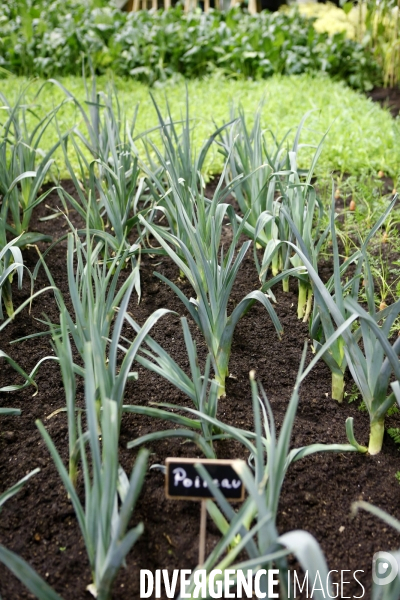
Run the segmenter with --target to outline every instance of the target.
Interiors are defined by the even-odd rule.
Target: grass
[[[191,115],[195,124],[194,137],[195,146],[199,149],[204,139],[214,130],[213,119],[219,124],[229,120],[232,100],[243,105],[251,120],[261,99],[266,100],[263,110],[263,127],[272,131],[279,139],[292,127],[294,136],[296,128],[305,112],[313,111],[307,120],[302,139],[303,144],[316,144],[331,125],[317,169],[317,175],[333,171],[345,172],[357,175],[363,173],[376,173],[380,170],[395,177],[400,159],[400,122],[376,104],[341,83],[332,82],[328,77],[293,76],[289,77],[276,76],[266,81],[234,81],[215,76],[205,80],[188,81]],[[130,116],[140,101],[136,132],[140,132],[157,125],[157,118],[149,96],[148,87],[133,80],[115,79],[120,101]],[[33,103],[36,114],[43,115],[64,99],[62,92],[50,84],[44,87],[39,97],[35,99],[36,94],[44,82],[36,79],[28,89],[27,100]],[[185,108],[185,81],[167,83],[161,88],[151,89],[157,102],[163,104],[166,94],[172,108],[173,117],[179,119]],[[79,120],[78,111],[69,103],[58,112],[59,125],[62,132],[74,126]],[[2,81],[2,91],[11,104],[16,98],[21,87],[27,84],[27,79],[11,77]],[[86,98],[82,79],[77,77],[60,78],[64,86],[81,100]],[[223,160],[216,146],[207,157],[206,168],[208,174],[220,172]],[[50,127],[43,138],[42,149],[49,148],[57,139],[56,127]],[[299,155],[299,166],[309,165],[312,149],[302,148]],[[58,168],[62,177],[67,176],[61,151],[56,154]],[[99,77],[98,89],[106,89],[107,77]],[[74,166],[76,161],[71,156]]]

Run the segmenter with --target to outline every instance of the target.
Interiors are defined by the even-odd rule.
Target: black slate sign
[[[173,458],[166,458],[166,497],[171,499],[202,500],[214,497],[208,487],[207,482],[203,480],[194,465],[200,464],[203,465],[212,478],[215,484],[226,498],[231,501],[242,501],[244,498],[244,487],[242,482],[232,465],[245,462],[240,460],[195,459]]]

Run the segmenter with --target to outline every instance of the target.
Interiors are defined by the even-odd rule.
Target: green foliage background
[[[330,172],[336,171],[354,174],[367,173],[376,173],[380,170],[397,177],[400,160],[400,123],[378,105],[339,82],[333,82],[327,77],[306,75],[286,77],[274,76],[266,81],[238,81],[221,78],[217,74],[203,81],[193,80],[188,82],[188,86],[195,147],[199,150],[203,142],[215,129],[214,121],[219,125],[230,120],[232,106],[242,104],[251,124],[258,103],[264,98],[263,127],[272,132],[280,139],[292,128],[292,140],[303,115],[310,110],[301,139],[303,144],[318,144],[323,134],[330,127],[317,168],[317,174],[326,176]],[[115,84],[119,93],[119,99],[129,118],[132,118],[136,104],[140,103],[135,133],[141,133],[157,125],[157,118],[150,98],[148,85],[116,77]],[[42,116],[66,98],[55,85],[37,79],[27,89],[27,100],[37,116]],[[165,108],[165,99],[170,102],[173,119],[180,119],[185,110],[186,92],[185,82],[169,82],[162,88],[153,88],[152,92],[160,106]],[[62,133],[76,126],[83,127],[80,114],[70,101],[58,113],[58,127]],[[28,83],[25,78],[10,78],[2,82],[2,91],[11,103],[15,100],[20,89]],[[85,97],[84,85],[81,77],[68,77],[61,80],[65,87],[83,102]],[[215,145],[210,153],[206,167],[208,173],[219,173],[224,162]],[[41,144],[42,149],[49,148],[58,138],[56,127],[51,125],[46,132]],[[304,146],[300,152],[300,166],[307,167],[314,150]],[[56,153],[58,167],[62,175],[66,176],[62,151]],[[99,77],[98,89],[106,90],[108,77]],[[158,144],[159,137],[156,131],[151,138]],[[38,120],[32,113],[30,127]],[[75,158],[71,155],[72,162],[76,165]]]
[[[217,68],[222,69],[226,76],[241,79],[261,79],[277,74],[287,75],[323,72],[334,78],[343,80],[356,89],[370,89],[382,80],[381,70],[369,52],[342,32],[331,35],[315,30],[312,19],[301,15],[295,10],[273,13],[263,12],[253,16],[236,8],[226,12],[212,11],[207,14],[197,10],[186,15],[180,5],[168,11],[125,13],[103,1],[53,0],[48,2],[28,0],[11,0],[0,5],[0,66],[16,75],[63,76],[81,74],[82,56],[89,56],[98,75],[110,69],[119,76],[130,77],[152,84],[163,81],[178,74],[187,78],[202,77],[211,73]]]

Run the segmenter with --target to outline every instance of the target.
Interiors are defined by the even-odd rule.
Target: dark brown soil
[[[375,88],[367,94],[372,100],[377,102],[383,107],[388,108],[394,117],[397,117],[400,113],[400,88],[398,87],[396,88]]]
[[[63,458],[67,461],[68,437],[66,417],[62,412],[47,420],[55,410],[64,406],[64,394],[58,366],[54,361],[47,361],[37,374],[38,393],[33,397],[33,388],[0,395],[1,406],[19,407],[23,414],[18,417],[3,417],[0,438],[2,460],[0,466],[0,490],[5,490],[33,468],[40,467],[42,471],[31,480],[18,495],[4,505],[0,523],[0,543],[23,557],[66,600],[84,600],[92,597],[84,590],[91,580],[85,549],[72,506],[35,423],[36,418],[42,420]],[[400,486],[394,475],[400,468],[399,449],[386,433],[383,450],[376,458],[355,453],[317,454],[296,463],[289,468],[281,495],[278,520],[279,533],[301,528],[314,535],[323,549],[330,569],[345,570],[344,580],[352,582],[344,587],[343,597],[360,596],[362,592],[349,571],[363,570],[357,575],[366,590],[364,598],[370,598],[371,565],[374,552],[400,547],[400,536],[382,522],[366,513],[351,517],[351,503],[363,498],[400,519]],[[249,430],[253,427],[248,371],[255,369],[271,403],[278,430],[282,422],[295,380],[304,343],[309,329],[296,318],[296,287],[292,282],[289,294],[276,289],[278,315],[284,328],[284,336],[280,342],[264,308],[256,305],[238,324],[234,337],[226,399],[220,401],[218,413],[221,420]],[[139,599],[139,569],[193,569],[197,564],[200,505],[194,502],[165,500],[164,477],[159,471],[151,470],[147,474],[143,490],[132,520],[132,526],[143,520],[145,532],[128,556],[126,569],[122,568],[114,585],[113,600],[133,600]],[[357,409],[359,402],[338,404],[330,398],[330,373],[321,361],[302,385],[301,398],[293,433],[293,448],[315,443],[346,443],[345,419],[354,416],[356,438],[365,445],[368,440],[368,414]],[[1,349],[9,354],[28,371],[43,357],[52,353],[47,336],[9,346],[10,340],[46,329],[37,319],[45,313],[52,322],[58,322],[58,312],[52,293],[48,292],[34,300],[31,315],[26,308],[0,335]],[[132,297],[129,310],[140,324],[157,308],[165,307],[185,316],[182,305],[167,286],[152,276],[155,269],[177,283],[186,294],[191,294],[189,284],[178,280],[178,268],[167,258],[143,256],[141,271],[143,296],[140,304]],[[139,381],[128,385],[125,403],[145,405],[157,401],[188,405],[188,400],[163,379],[138,367]],[[151,334],[183,368],[189,367],[178,316],[170,314],[158,321]],[[120,443],[120,461],[128,474],[132,468],[136,452],[125,449],[127,442],[153,430],[171,428],[165,423],[133,415],[124,415]],[[193,444],[174,439],[150,444],[150,464],[163,463],[168,456],[199,456],[199,451]],[[250,252],[242,266],[232,294],[231,307],[257,286],[257,276]],[[20,600],[33,597],[5,567],[0,564],[0,593],[3,600]],[[47,257],[47,263],[60,289],[67,297],[65,242],[55,247]],[[63,218],[42,222],[37,219],[51,213],[43,204],[37,210],[31,227],[59,237],[67,230]],[[225,441],[217,445],[219,458],[248,457],[238,443]],[[0,387],[20,381],[18,375],[1,361]],[[219,538],[216,527],[209,521],[207,535],[207,553],[213,548]],[[29,296],[29,279],[25,276],[23,289],[14,293],[16,307]],[[37,260],[36,249],[30,248],[23,252],[27,267],[33,270]],[[205,358],[206,348],[199,331],[192,327],[201,359]],[[42,268],[35,286],[35,291],[49,284]],[[398,415],[387,418],[387,426],[400,427]],[[59,203],[53,193],[45,204],[54,207]],[[133,339],[133,333],[127,329],[125,333]]]

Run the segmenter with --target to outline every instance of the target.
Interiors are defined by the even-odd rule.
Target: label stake
[[[205,554],[206,532],[207,513],[206,504],[206,500],[202,499],[201,504],[200,529],[199,548],[199,566],[203,565],[205,561]]]

